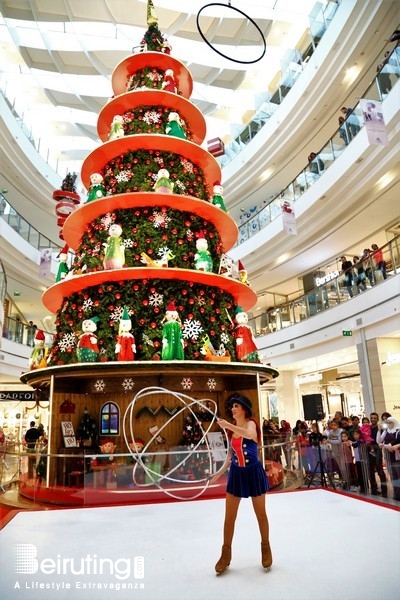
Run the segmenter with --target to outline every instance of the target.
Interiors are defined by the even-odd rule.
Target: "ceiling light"
[[[270,168],[268,168],[260,175],[259,180],[261,182],[263,182],[267,180],[272,174],[273,170]]]

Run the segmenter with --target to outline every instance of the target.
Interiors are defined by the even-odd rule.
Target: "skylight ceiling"
[[[56,152],[62,175],[68,170],[81,171],[76,156],[92,150],[96,135],[97,113],[112,95],[111,76],[114,67],[139,45],[147,26],[145,0],[32,0],[3,0],[0,21],[0,84],[3,92],[43,148]],[[234,62],[220,56],[205,44],[197,30],[196,15],[205,3],[198,0],[187,0],[184,5],[185,12],[176,11],[176,0],[154,0],[160,29],[168,38],[174,56],[186,64],[194,77],[192,101],[202,109],[207,121],[207,138],[220,137],[226,141],[245,119],[245,115],[255,109],[255,95],[267,91],[268,84],[281,70],[281,61],[287,50],[294,49],[308,28],[308,16],[316,0],[248,0],[245,5],[235,3],[255,21],[266,39],[267,49],[264,57],[258,63],[246,65]],[[201,11],[200,23],[209,40],[225,55],[249,61],[261,54],[262,44],[256,28],[228,6]],[[53,138],[62,137],[62,144]]]

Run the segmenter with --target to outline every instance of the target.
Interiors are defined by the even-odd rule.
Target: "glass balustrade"
[[[51,240],[42,234],[24,219],[12,206],[6,199],[3,194],[0,193],[0,217],[29,244],[40,251],[50,247],[55,250],[60,248],[60,244],[52,242]]]
[[[364,126],[361,106],[358,102],[351,113],[343,122],[311,162],[307,164],[288,186],[272,198],[268,200],[266,205],[255,212],[248,212],[241,216],[238,223],[239,231],[238,245],[242,244],[274,220],[282,215],[282,205],[284,201],[295,203],[326,171],[330,166],[342,153]],[[363,97],[371,100],[382,101],[394,87],[400,77],[400,47],[396,47],[387,57],[387,61],[363,95]],[[385,88],[382,82],[382,73],[384,69],[391,69],[386,74],[390,81],[385,83]]]
[[[386,279],[400,272],[400,235],[382,247],[383,264],[379,265],[373,255],[357,264],[352,271],[350,286],[343,274],[331,279],[290,301],[274,307],[256,316],[249,318],[249,323],[256,337],[271,333],[296,324],[317,314],[327,310],[360,294],[366,293],[376,285],[381,283]],[[362,266],[364,277],[360,276]]]

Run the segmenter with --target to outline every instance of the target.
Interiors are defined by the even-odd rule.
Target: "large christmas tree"
[[[116,67],[112,79],[114,96],[99,114],[98,131],[103,144],[89,155],[83,164],[82,179],[89,191],[91,180],[102,188],[104,194],[77,207],[67,219],[63,228],[63,237],[75,254],[75,260],[67,277],[54,285],[44,294],[44,304],[56,313],[56,332],[48,360],[50,366],[82,362],[82,356],[90,356],[91,361],[115,361],[120,322],[124,311],[128,313],[135,342],[135,361],[160,359],[166,342],[162,329],[169,318],[167,309],[172,301],[176,309],[183,349],[183,359],[204,361],[218,355],[225,360],[236,361],[234,327],[236,307],[240,304],[245,310],[254,304],[255,294],[248,285],[223,274],[226,254],[237,240],[237,226],[226,211],[212,203],[213,185],[221,180],[221,170],[215,158],[199,145],[204,141],[206,130],[204,116],[189,99],[192,89],[192,78],[186,67],[170,55],[170,47],[159,31],[154,9],[150,2],[147,31],[140,52],[127,58]]]

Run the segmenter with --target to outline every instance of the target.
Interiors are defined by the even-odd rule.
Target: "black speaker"
[[[307,395],[302,395],[303,406],[304,412],[304,419],[308,421],[317,421],[322,419],[326,416],[323,411],[323,401],[322,394],[311,394]]]

